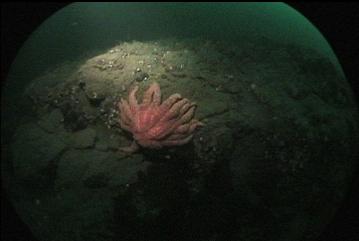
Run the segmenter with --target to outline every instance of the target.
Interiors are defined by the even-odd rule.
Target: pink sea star
[[[134,140],[130,147],[124,147],[119,149],[125,152],[133,152],[137,150],[139,145],[147,148],[158,149],[165,146],[176,146],[188,143],[192,138],[196,128],[205,124],[195,119],[194,116],[196,105],[185,98],[182,98],[180,94],[176,93],[172,95],[161,104],[161,92],[159,84],[155,82],[145,91],[142,103],[138,104],[135,94],[139,90],[137,85],[129,94],[128,101],[123,99],[118,104],[120,111],[120,124],[123,129],[132,133]]]

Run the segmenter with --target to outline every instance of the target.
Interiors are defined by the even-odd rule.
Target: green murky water
[[[218,241],[240,240],[249,241],[315,240],[332,217],[343,198],[353,171],[354,149],[358,142],[358,116],[352,93],[333,51],[318,30],[303,16],[284,3],[75,3],[57,12],[34,31],[20,51],[9,73],[7,86],[3,90],[2,129],[3,149],[7,152],[3,159],[3,183],[19,215],[40,241],[122,240],[141,241],[169,240]],[[146,91],[154,81],[159,84],[163,102],[176,92],[197,105],[192,114],[181,104],[166,107],[160,113],[154,106],[146,107],[156,121],[147,120],[149,128],[162,128],[169,133],[163,137],[154,135],[150,137],[134,127],[138,112],[134,111],[124,117],[118,106],[120,99],[127,99],[134,86],[138,86],[137,100],[141,104]],[[196,119],[205,124],[181,133],[173,123],[185,125]],[[134,153],[123,153],[119,148],[129,146],[134,140],[140,148]],[[138,136],[161,145],[160,149],[143,145]],[[178,111],[171,119],[160,119],[165,113]],[[192,136],[189,142],[179,145],[184,138]],[[119,119],[125,121],[129,128],[120,125]]]

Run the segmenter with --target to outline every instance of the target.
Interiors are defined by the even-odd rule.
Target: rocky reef
[[[348,84],[331,62],[311,49],[280,44],[264,38],[244,43],[239,45],[199,39],[168,39],[144,42],[121,42],[109,49],[82,61],[58,67],[31,81],[24,94],[24,98],[31,100],[32,116],[16,128],[9,146],[6,180],[10,194],[19,213],[41,240],[61,241],[158,240],[228,241],[233,240],[254,241],[309,240],[317,236],[322,227],[333,215],[345,192],[355,157],[352,151],[358,140],[358,117]],[[121,97],[126,98],[131,87],[138,84],[140,95],[155,81],[160,84],[164,99],[175,92],[197,103],[196,118],[205,124],[187,145],[153,150],[143,148],[138,153],[129,155],[118,150],[119,146],[128,146],[133,139],[120,128],[117,104]]]

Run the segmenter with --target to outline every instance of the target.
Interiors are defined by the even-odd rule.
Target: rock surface
[[[14,136],[14,141],[11,147],[13,156],[13,161],[14,175],[21,180],[36,180],[47,175],[48,168],[50,168],[55,161],[59,158],[66,147],[66,137],[63,133],[49,134],[33,123],[29,123],[18,127]]]
[[[91,128],[87,128],[87,129],[82,130],[74,133],[72,139],[73,137],[73,147],[78,149],[82,149],[89,148],[93,147],[96,139],[96,130],[95,130]]]
[[[13,193],[28,188],[18,206],[28,206],[27,215],[40,218],[47,215],[50,222],[41,221],[36,230],[47,234],[54,240],[77,240],[80,236],[90,240],[132,240],[139,235],[151,240],[175,240],[165,234],[182,235],[184,241],[193,233],[198,233],[202,240],[279,240],[299,240],[303,237],[313,238],[335,211],[344,195],[355,157],[352,151],[358,141],[358,114],[351,92],[344,78],[338,74],[332,63],[314,50],[281,44],[265,39],[242,43],[238,46],[232,44],[198,39],[167,39],[158,41],[136,42],[122,42],[107,51],[78,63],[71,63],[72,69],[61,67],[33,81],[25,92],[33,101],[37,120],[18,127],[11,143],[12,164],[15,183],[19,180],[36,182],[26,182],[26,187],[13,185]],[[128,92],[134,85],[139,85],[138,99],[153,81],[160,83],[163,100],[175,92],[197,103],[196,117],[206,125],[196,132],[192,142],[186,145],[158,150],[140,149],[137,154],[129,155],[119,152],[119,147],[129,146],[132,141],[131,134],[119,129],[117,104],[120,98],[127,98]],[[35,200],[47,200],[48,208],[33,204],[33,195],[38,192],[39,182],[47,188]],[[177,233],[171,229],[173,223],[187,232]],[[60,237],[51,237],[48,229],[58,230]],[[271,231],[268,237],[263,232],[263,228]],[[153,227],[160,227],[158,233]]]

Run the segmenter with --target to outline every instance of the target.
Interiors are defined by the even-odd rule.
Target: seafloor
[[[353,148],[358,139],[358,117],[348,84],[330,61],[313,50],[291,45],[284,45],[262,38],[255,41],[235,44],[195,39],[171,39],[143,42],[122,42],[102,53],[82,61],[65,63],[44,73],[29,84],[23,98],[32,101],[13,134],[3,171],[4,183],[19,214],[39,239],[45,241],[107,241],[111,240],[152,241],[158,240],[215,241],[223,240],[264,241],[310,240],[316,237],[332,216],[343,197],[353,168]],[[139,97],[153,81],[159,82],[164,99],[175,92],[197,103],[196,118],[206,124],[196,132],[192,141],[187,145],[156,150],[142,149],[137,153],[128,156],[117,149],[131,143],[131,136],[119,127],[117,103],[121,97],[127,98],[128,90],[135,84],[140,86]]]

